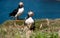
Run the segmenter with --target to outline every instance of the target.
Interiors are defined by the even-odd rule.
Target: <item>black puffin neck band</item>
[[[18,8],[22,8],[24,6],[22,5],[23,6],[18,5]]]

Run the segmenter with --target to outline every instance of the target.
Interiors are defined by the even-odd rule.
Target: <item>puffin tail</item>
[[[10,13],[9,16],[10,18],[12,15],[12,13]]]

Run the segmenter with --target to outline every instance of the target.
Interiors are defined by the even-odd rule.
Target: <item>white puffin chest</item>
[[[26,19],[25,23],[27,24],[31,24],[34,23],[34,19],[33,21],[32,17],[28,17],[30,18]]]
[[[16,17],[20,15],[24,12],[24,8],[19,8],[17,14],[14,16]]]
[[[24,8],[19,8],[18,11],[18,13],[22,13],[24,10]]]

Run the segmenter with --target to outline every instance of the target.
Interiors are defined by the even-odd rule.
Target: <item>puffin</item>
[[[35,30],[35,20],[31,17],[34,15],[33,11],[29,11],[25,20],[24,25],[27,26],[31,25],[29,29],[30,30]]]
[[[12,11],[13,12],[8,15],[11,17],[15,17],[16,20],[18,20],[20,15],[24,12],[24,6],[23,2],[20,2],[17,8]]]

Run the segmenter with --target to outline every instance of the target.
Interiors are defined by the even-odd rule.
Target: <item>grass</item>
[[[51,33],[43,32],[45,33],[41,32],[37,31],[39,32],[35,32],[35,34],[33,34],[32,33],[31,38],[58,38],[58,33],[54,32],[56,33]]]
[[[59,38],[59,37],[58,33],[59,35],[58,31],[60,30],[60,20],[59,19],[57,20],[58,19],[51,20],[53,19],[49,19],[50,23],[50,25],[48,27],[46,23],[48,22],[44,19],[38,19],[40,20],[35,20],[35,28],[36,26],[35,30],[36,28],[35,32],[34,30],[30,37],[31,38]],[[15,27],[14,23],[16,23],[16,26],[20,26],[23,25],[24,21],[24,20],[15,21],[13,20],[10,20],[6,21],[2,24],[0,24],[0,38],[21,38],[22,34],[24,37],[25,38],[25,32],[23,32],[23,31],[18,28],[20,27]],[[42,28],[40,28],[40,24],[42,23],[43,24]]]

